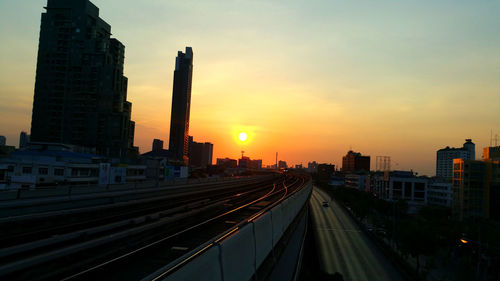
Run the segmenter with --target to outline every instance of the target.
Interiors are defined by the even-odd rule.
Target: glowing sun
[[[244,132],[243,132],[239,134],[238,137],[241,142],[243,142],[247,140],[247,134]]]

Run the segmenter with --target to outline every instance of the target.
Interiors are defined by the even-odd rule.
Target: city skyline
[[[265,164],[274,163],[275,151],[290,164],[312,161],[332,163],[339,167],[343,155],[351,148],[369,156],[390,155],[396,169],[412,169],[424,174],[434,175],[436,150],[449,146],[458,146],[468,137],[476,143],[476,157],[480,157],[483,148],[489,145],[490,129],[499,134],[500,115],[498,111],[500,59],[495,55],[500,48],[498,15],[500,4],[483,1],[474,4],[453,2],[400,4],[392,2],[381,4],[366,3],[362,10],[355,4],[327,3],[305,6],[299,2],[265,3],[224,2],[220,4],[200,3],[138,3],[96,0],[92,2],[100,8],[100,17],[113,26],[113,35],[127,47],[124,73],[129,79],[128,99],[134,104],[133,119],[136,123],[135,143],[144,154],[155,137],[168,141],[169,121],[166,109],[170,107],[172,78],[172,54],[187,45],[197,49],[197,61],[194,76],[190,134],[208,139],[214,144],[214,158],[237,157],[243,149],[254,159],[262,158]],[[17,145],[19,132],[29,130],[31,118],[41,7],[47,3],[43,0],[18,3],[1,3],[1,36],[7,40],[0,49],[1,93],[5,101],[1,108],[0,134],[7,136],[7,143]],[[249,135],[248,145],[243,145],[234,140],[238,131],[246,131]],[[145,13],[154,17],[144,18],[135,12],[141,9],[153,10]],[[401,13],[388,13],[385,8],[390,8]]]

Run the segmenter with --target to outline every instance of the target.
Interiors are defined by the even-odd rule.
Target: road
[[[341,273],[345,281],[350,280],[362,281],[363,280],[384,280],[404,280],[395,268],[361,230],[353,220],[339,204],[331,199],[329,195],[320,189],[315,187],[310,201],[313,227],[313,231],[316,239],[318,256],[321,269],[328,274]],[[329,207],[323,207],[322,202],[329,201]]]

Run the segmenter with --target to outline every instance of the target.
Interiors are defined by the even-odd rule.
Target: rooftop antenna
[[[492,139],[493,141],[492,129],[490,129],[490,147],[492,147]]]
[[[243,150],[241,151],[242,155],[242,160],[244,156],[244,151]]]

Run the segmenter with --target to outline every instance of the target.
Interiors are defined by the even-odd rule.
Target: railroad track
[[[100,217],[90,216],[84,210],[78,209],[61,216],[65,218],[77,214],[87,214],[87,220],[72,222],[68,225],[47,227],[23,235],[33,240],[0,250],[0,279],[9,280],[45,279],[84,280],[94,279],[103,280],[134,280],[142,278],[162,266],[176,259],[188,250],[204,243],[207,239],[225,231],[238,223],[243,219],[256,216],[269,205],[286,197],[293,188],[299,186],[300,177],[283,176],[228,189],[221,189],[216,195],[214,190],[175,197],[175,202],[162,198],[151,201],[143,201],[118,207],[108,215]],[[125,207],[137,206],[137,210],[120,213]],[[41,232],[44,238],[39,239],[32,238]],[[11,235],[2,241],[14,241]],[[154,205],[140,208],[148,203]],[[60,219],[56,214],[50,214]]]

